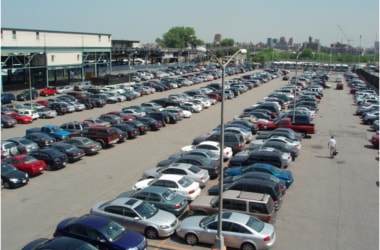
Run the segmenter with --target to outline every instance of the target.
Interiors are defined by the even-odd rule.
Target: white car
[[[33,119],[34,120],[38,119],[39,118],[40,118],[39,114],[36,110],[26,109],[19,109],[18,112],[18,114],[23,115],[31,116]]]
[[[203,109],[201,105],[198,105],[194,103],[190,102],[185,102],[180,106],[183,107],[188,110],[192,112],[198,113],[202,111]]]
[[[192,116],[192,112],[191,112],[187,110],[185,110],[181,108],[172,106],[169,106],[165,108],[165,110],[175,112],[173,111],[178,112],[180,112],[183,118],[190,118]]]
[[[144,179],[139,181],[133,186],[133,190],[140,190],[149,186],[157,186],[166,187],[186,197],[186,199],[191,201],[200,195],[201,189],[199,183],[194,181],[189,178],[185,176],[169,174],[165,174],[153,179]]]
[[[74,91],[74,87],[70,86],[64,86],[60,87],[57,87],[56,92],[56,93],[60,94],[64,94],[69,92]]]
[[[73,105],[75,107],[75,111],[82,111],[86,109],[85,105],[81,103],[77,102],[68,102],[69,105]]]
[[[204,141],[196,145],[190,145],[182,147],[181,150],[183,152],[187,152],[196,149],[205,149],[210,150],[210,151],[215,153],[220,154],[220,146],[219,142],[211,141]],[[224,157],[224,161],[226,161],[232,158],[233,154],[232,148],[230,147],[225,146],[223,152]]]

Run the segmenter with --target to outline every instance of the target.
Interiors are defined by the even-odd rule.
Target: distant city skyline
[[[64,31],[73,32],[104,33],[111,34],[114,40],[136,40],[142,43],[155,43],[156,38],[160,38],[173,27],[190,27],[194,29],[197,37],[207,43],[213,43],[215,34],[221,34],[223,38],[232,38],[235,42],[246,43],[266,43],[267,38],[293,38],[293,44],[301,44],[308,41],[309,37],[318,38],[322,46],[328,46],[335,43],[345,43],[350,40],[350,46],[357,47],[373,48],[376,41],[379,41],[379,1],[367,0],[357,1],[347,0],[308,2],[297,0],[290,0],[286,2],[241,0],[233,2],[225,0],[211,0],[207,1],[195,0],[141,0],[137,1],[119,0],[106,1],[100,0],[67,0],[63,1],[27,0],[2,0],[1,5],[1,26],[8,28]]]

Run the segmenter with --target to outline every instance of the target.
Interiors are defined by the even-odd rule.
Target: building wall
[[[46,54],[47,62],[47,66],[56,66],[73,65],[78,64],[76,65],[81,65],[82,63],[82,54],[81,52],[77,52],[69,53],[67,52],[63,53],[57,52],[51,52],[53,53],[48,53]]]
[[[111,49],[112,45],[111,41],[112,39],[110,34],[101,34],[79,33],[62,32],[48,31],[30,30],[4,29],[4,27],[1,31],[1,46],[4,47],[72,47],[85,47],[89,48],[93,47],[100,48],[107,48]]]

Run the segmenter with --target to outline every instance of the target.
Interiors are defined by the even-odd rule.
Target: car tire
[[[46,170],[51,171],[52,169],[51,165],[50,164],[46,164]]]
[[[9,182],[5,181],[4,183],[3,181],[3,188],[6,189],[11,189],[11,186]]]
[[[187,233],[185,236],[185,240],[187,244],[192,246],[197,244],[199,241],[198,237],[195,234],[191,233]]]
[[[145,229],[145,234],[147,238],[152,239],[157,239],[159,236],[157,230],[151,227],[149,227]]]
[[[249,243],[246,243],[242,244],[242,245],[240,249],[243,250],[256,250],[256,248],[253,244]]]
[[[45,113],[44,115],[43,113],[42,118],[44,118],[45,120],[46,116]]]

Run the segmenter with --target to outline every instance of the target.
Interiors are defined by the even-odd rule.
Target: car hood
[[[184,219],[183,219],[178,228],[177,231],[182,229],[189,230],[197,228],[199,228],[200,221],[207,216],[190,216],[192,217],[188,217]]]
[[[158,208],[158,212],[152,217],[148,219],[145,220],[158,225],[172,225],[177,219],[175,215],[169,212],[159,209]],[[177,224],[176,222],[175,224]]]
[[[234,176],[242,174],[241,168],[242,168],[241,166],[237,166],[235,167],[231,167],[227,168],[225,172],[224,173],[225,176]]]
[[[24,172],[19,170],[15,170],[13,171],[6,174],[6,175],[9,179],[13,178],[20,179],[28,177],[27,173]]]
[[[112,243],[120,247],[120,249],[132,249],[136,248],[141,245],[142,242],[146,242],[146,241],[145,237],[141,234],[132,230],[126,230],[126,231],[123,235]]]
[[[133,188],[131,189],[135,190],[139,190],[149,186],[150,184],[154,179],[145,179],[141,180],[134,184]]]

